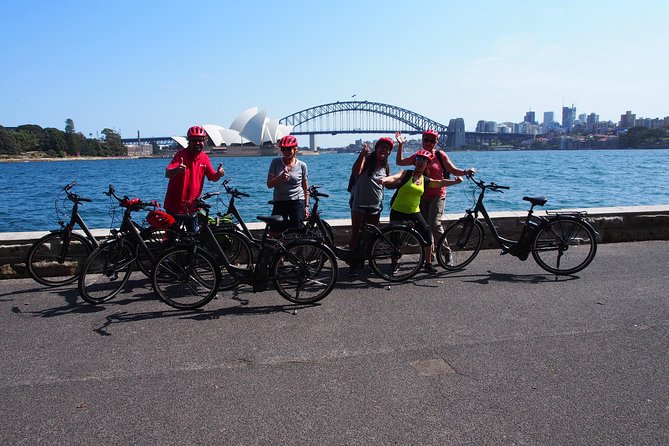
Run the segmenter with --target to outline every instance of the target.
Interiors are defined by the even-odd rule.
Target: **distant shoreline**
[[[156,159],[171,159],[174,154],[166,154],[164,155],[140,156],[121,156],[99,157],[41,157],[31,156],[4,158],[0,157],[0,163],[43,162],[85,161],[106,160]],[[595,151],[606,150],[667,150],[669,147],[656,147],[622,148],[580,148],[558,149],[518,149],[503,147],[505,148],[492,148],[481,150],[475,150],[469,149],[465,150],[454,148],[441,149],[450,152],[475,152],[528,151],[566,151],[589,150]],[[266,157],[269,155],[248,155],[212,153],[207,154],[212,158],[241,157]],[[356,152],[337,152],[325,150],[317,153],[307,152],[299,152],[298,155],[308,156],[326,154],[356,154]]]

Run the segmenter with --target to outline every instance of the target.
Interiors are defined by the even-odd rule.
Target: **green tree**
[[[123,145],[122,140],[120,134],[113,130],[108,128],[102,129],[102,133],[104,136],[104,144],[106,151],[108,155],[119,156],[123,156],[127,155],[127,148]]]
[[[75,129],[74,122],[71,118],[67,118],[65,122],[65,133],[68,134],[73,134],[75,133]]]
[[[26,152],[30,151],[39,150],[40,142],[39,136],[32,132],[25,130],[19,130],[15,132],[15,137],[19,145],[20,152]]]
[[[44,128],[45,138],[41,145],[41,150],[46,152],[50,155],[63,156],[66,151],[67,146],[67,142],[65,138],[65,134],[61,130],[54,128]]]
[[[20,153],[20,146],[18,142],[15,137],[15,132],[9,130],[3,127],[0,127],[0,154],[4,154],[13,155]]]

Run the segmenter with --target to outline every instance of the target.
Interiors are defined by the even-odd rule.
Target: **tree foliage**
[[[0,154],[7,155],[20,155],[27,152],[40,151],[51,157],[76,156],[127,156],[127,149],[123,144],[120,134],[113,130],[107,128],[102,131],[103,139],[86,138],[83,134],[75,132],[74,122],[68,118],[65,122],[65,131],[54,128],[43,128],[34,124],[23,125],[13,128],[7,128],[0,126]]]
[[[661,128],[649,129],[645,127],[631,127],[626,133],[619,135],[619,147],[624,148],[636,148],[651,147],[666,146],[669,142],[669,135],[666,128]]]

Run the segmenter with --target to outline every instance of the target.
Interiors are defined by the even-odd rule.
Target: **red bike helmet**
[[[187,135],[188,139],[193,138],[206,138],[207,136],[205,130],[200,126],[193,126],[188,129]]]
[[[430,162],[433,158],[433,154],[430,151],[422,149],[420,150],[418,150],[415,155],[417,159],[417,157],[424,157],[428,159]]]
[[[392,151],[394,144],[392,140],[390,138],[386,137],[382,137],[376,141],[376,142],[374,147],[376,151],[380,145],[384,143],[388,144],[390,146],[390,150]]]
[[[173,216],[163,211],[159,210],[151,210],[147,215],[146,219],[149,224],[154,228],[161,229],[166,229],[173,225],[176,221]]]
[[[436,130],[432,129],[428,129],[423,132],[423,137],[428,136],[432,136],[436,139],[438,140],[439,136],[438,132]]]
[[[278,145],[282,148],[289,148],[298,147],[298,142],[295,136],[291,135],[287,135],[287,136],[282,137]]]

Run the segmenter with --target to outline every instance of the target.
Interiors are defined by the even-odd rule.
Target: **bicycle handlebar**
[[[85,198],[69,191],[77,184],[77,181],[73,181],[67,185],[63,188],[69,200],[76,203],[87,202],[91,202],[94,201],[90,198]]]
[[[223,181],[222,185],[225,189],[228,194],[232,195],[237,198],[242,197],[250,197],[250,195],[246,193],[242,192],[237,189],[227,186],[231,179],[227,179]]]
[[[329,195],[318,191],[318,189],[322,186],[315,185],[311,185],[313,186],[310,186],[308,191],[311,197],[324,197],[328,199]]]
[[[485,182],[474,179],[473,174],[467,174],[466,177],[477,185],[482,190],[488,189],[492,191],[499,192],[503,192],[500,190],[507,190],[511,188],[509,186],[505,186],[499,185],[493,182],[486,184]]]
[[[115,198],[119,203],[120,206],[128,209],[132,211],[142,210],[146,210],[152,208],[160,207],[159,203],[155,199],[148,202],[144,202],[138,198],[131,199],[127,196],[120,198],[116,195],[114,186],[111,183],[107,192],[104,192],[105,195]]]

